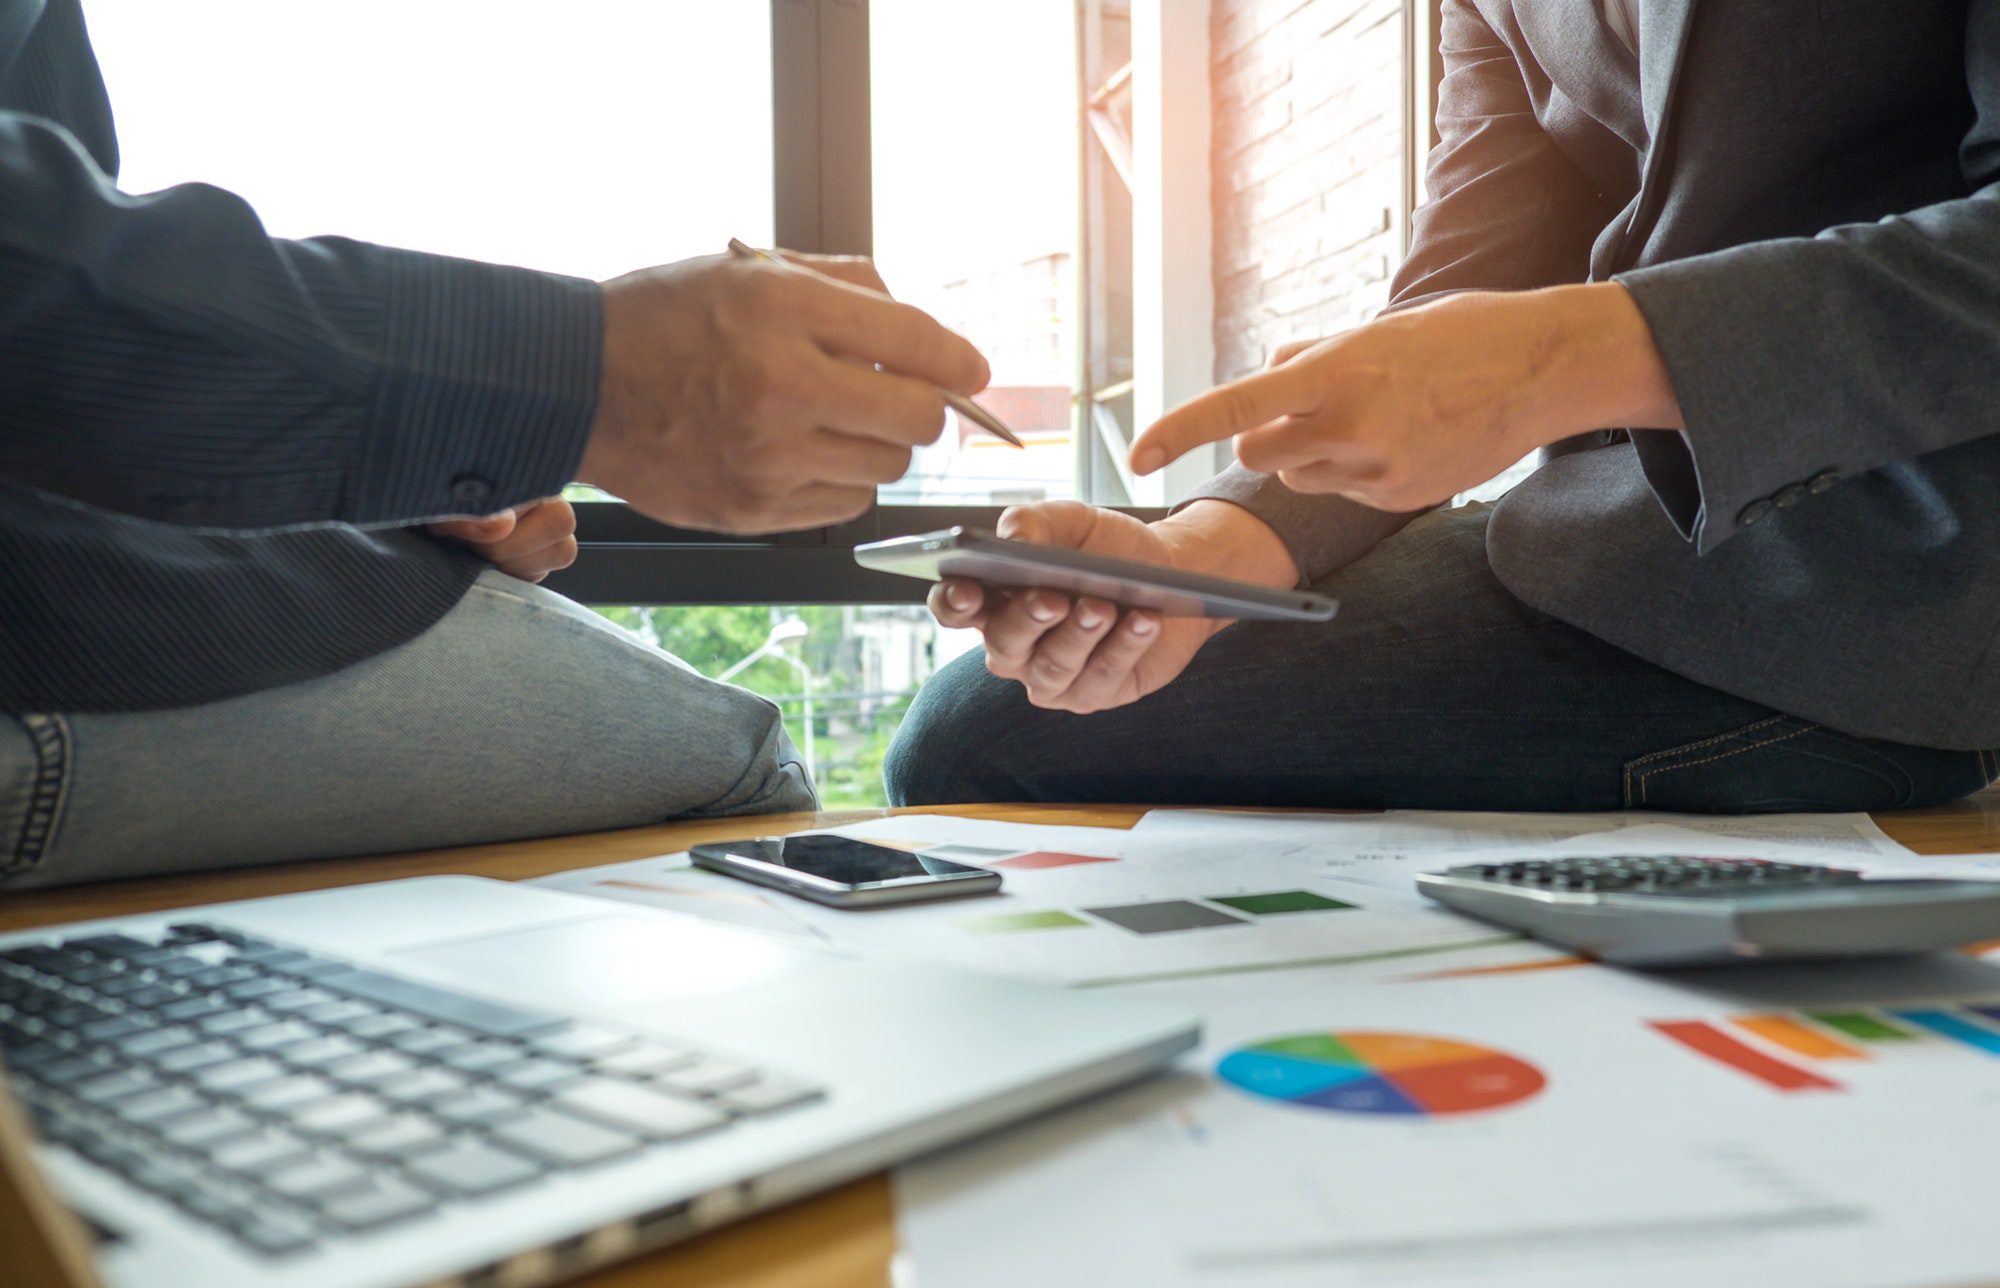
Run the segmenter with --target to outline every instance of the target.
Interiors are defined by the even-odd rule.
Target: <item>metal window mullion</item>
[[[870,121],[869,13],[867,0],[772,0],[774,174],[774,227],[779,245],[805,252],[866,255],[872,252],[872,181]]]

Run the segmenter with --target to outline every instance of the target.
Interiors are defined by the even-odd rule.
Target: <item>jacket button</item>
[[[450,494],[455,504],[465,513],[486,514],[493,492],[492,485],[486,480],[475,475],[466,474],[454,478],[450,485]]]
[[[1768,499],[1760,499],[1750,503],[1738,514],[1737,521],[1740,527],[1754,526],[1766,517],[1773,510],[1773,502]]]
[[[1806,498],[1808,491],[1807,486],[1800,484],[1793,484],[1783,488],[1773,496],[1772,501],[1776,508],[1787,509]]]
[[[1814,475],[1805,485],[1808,492],[1815,495],[1821,494],[1832,488],[1840,480],[1837,471],[1827,470]]]

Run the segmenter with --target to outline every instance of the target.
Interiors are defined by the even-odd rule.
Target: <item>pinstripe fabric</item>
[[[273,240],[241,199],[201,184],[135,198],[115,190],[116,133],[76,0],[0,0],[0,623],[0,710],[134,710],[199,703],[319,675],[409,639],[447,612],[479,569],[475,560],[400,527],[439,515],[487,512],[554,492],[573,475],[595,407],[602,317],[593,282],[334,239]]]

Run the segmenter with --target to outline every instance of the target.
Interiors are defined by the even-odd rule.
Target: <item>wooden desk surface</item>
[[[696,843],[860,821],[894,812],[870,810],[836,814],[800,814],[727,819],[451,850],[267,867],[182,877],[123,882],[42,893],[0,896],[0,931],[413,876],[460,873],[512,880],[678,851]],[[879,1175],[579,1280],[587,1288],[710,1288],[876,1288],[887,1283],[895,1244],[888,1180]],[[1948,807],[1877,816],[1886,833],[1921,854],[2000,852],[2000,788]],[[1008,821],[1128,828],[1144,812],[1142,807],[1030,806],[967,806],[908,812],[946,813]]]

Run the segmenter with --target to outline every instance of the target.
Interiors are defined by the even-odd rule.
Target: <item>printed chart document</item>
[[[1227,834],[1198,839],[1144,837],[1119,829],[1041,826],[911,814],[832,830],[837,834],[995,869],[1004,875],[1000,895],[853,912],[832,909],[691,866],[684,853],[560,874],[539,883],[874,952],[1071,985],[1090,985],[1393,958],[1514,942],[1517,937],[1434,907],[1393,874],[1377,883],[1341,880],[1298,843],[1250,844]]]
[[[1355,814],[1304,814],[1243,811],[1159,809],[1147,812],[1132,830],[1136,837],[1172,837],[1191,842],[1222,835],[1268,843],[1284,841],[1312,845],[1345,860],[1428,862],[1462,852],[1542,851],[1557,843],[1568,853],[1662,853],[1659,828],[1672,828],[1672,845],[1704,837],[1702,852],[1728,858],[1779,851],[1819,853],[1826,860],[1914,858],[1911,852],[1888,837],[1866,813],[1712,816],[1640,811],[1608,813],[1508,813],[1401,810]]]
[[[896,1183],[902,1242],[918,1288],[1136,1284],[1214,1288],[1288,1288],[1732,1284],[1842,1286],[1988,1282],[2000,1267],[2000,1226],[1990,1211],[2000,1172],[1992,1124],[2000,1107],[2000,968],[1959,956],[1883,965],[1718,971],[1668,982],[1585,964],[1395,981],[1337,967],[1130,986],[1196,1009],[1207,1017],[1206,1047],[1180,1072],[899,1170]]]

